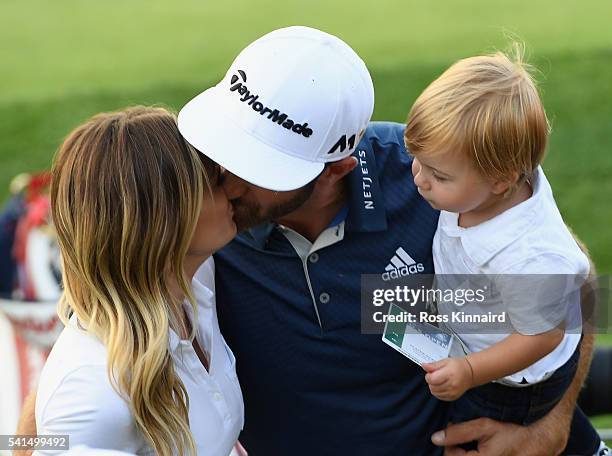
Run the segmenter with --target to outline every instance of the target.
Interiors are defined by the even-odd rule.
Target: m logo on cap
[[[340,152],[344,152],[347,147],[347,145],[350,152],[355,146],[358,135],[360,140],[364,133],[364,129],[358,134],[354,134],[347,139],[346,134],[341,136],[338,141],[334,144],[328,152],[328,155],[333,153],[340,149]]]
[[[252,94],[246,85],[247,79],[246,72],[242,70],[237,70],[237,74],[233,74],[230,80],[230,92],[238,92],[241,102],[246,103],[256,112],[263,116],[267,114],[267,118],[273,122],[295,133],[308,138],[313,134],[313,130],[309,128],[307,122],[302,124],[296,122],[292,119],[286,113],[282,113],[279,109],[273,109],[265,106],[259,99],[259,95]]]

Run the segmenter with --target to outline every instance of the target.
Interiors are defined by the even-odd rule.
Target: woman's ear
[[[357,165],[357,159],[351,156],[335,162],[326,163],[325,168],[318,180],[322,183],[329,185],[333,185],[353,170]]]

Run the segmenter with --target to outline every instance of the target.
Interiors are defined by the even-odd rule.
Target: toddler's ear
[[[511,187],[515,185],[519,178],[519,173],[513,172],[510,179],[498,180],[493,180],[493,187],[492,192],[497,195],[502,195],[506,193]]]
[[[495,181],[493,185],[493,187],[492,192],[496,195],[502,195],[506,193],[509,189],[511,187],[511,183],[508,181]]]

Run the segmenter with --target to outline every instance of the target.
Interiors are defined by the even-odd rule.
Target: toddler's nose
[[[422,189],[427,190],[429,187],[427,180],[423,174],[422,167],[418,161],[415,158],[412,165],[412,172],[414,177],[414,181],[416,186]]]

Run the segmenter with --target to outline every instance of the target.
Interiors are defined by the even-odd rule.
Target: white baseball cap
[[[297,26],[276,30],[256,40],[240,53],[221,82],[196,96],[181,109],[178,116],[178,128],[187,141],[200,151],[235,175],[257,186],[278,191],[287,191],[302,187],[318,176],[327,162],[336,161],[351,155],[364,132],[371,117],[374,105],[374,92],[371,77],[364,63],[350,47],[337,37],[312,28]]]

